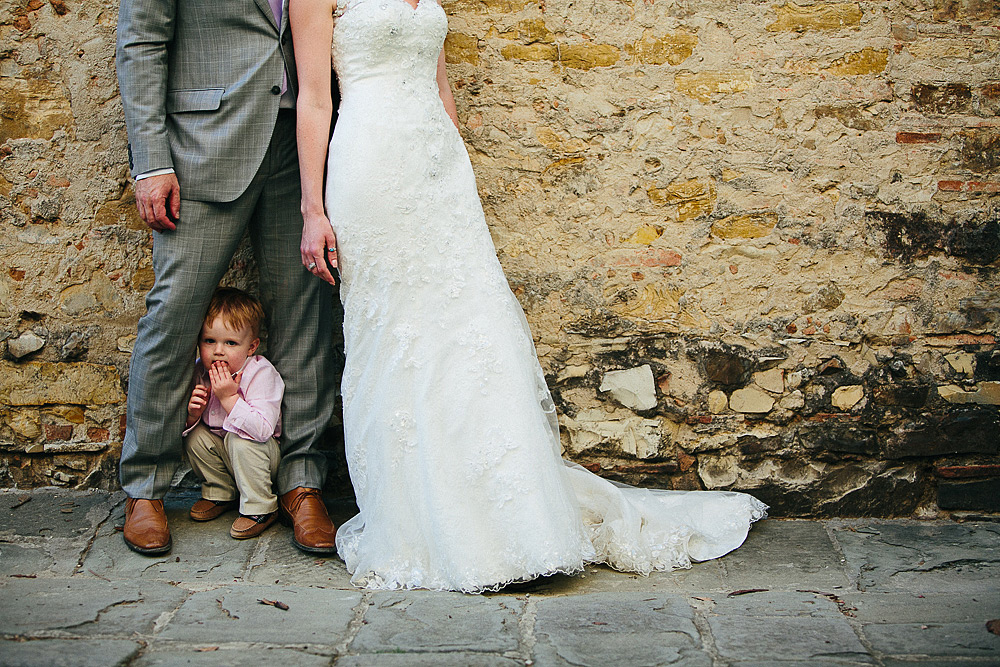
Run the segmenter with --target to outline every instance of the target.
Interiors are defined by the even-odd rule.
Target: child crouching
[[[213,296],[198,341],[199,358],[195,367],[195,384],[190,397],[184,439],[185,450],[193,470],[203,481],[201,499],[192,506],[189,516],[196,521],[212,520],[239,504],[239,515],[229,531],[232,538],[243,539],[258,536],[276,520],[278,503],[272,488],[280,460],[280,449],[276,439],[280,434],[280,412],[284,383],[275,368],[264,357],[254,354],[260,344],[259,333],[264,314],[261,304],[245,292],[232,288],[219,288]]]

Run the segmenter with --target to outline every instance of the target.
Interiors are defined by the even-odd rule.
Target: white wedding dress
[[[415,10],[403,0],[342,0],[336,14],[332,51],[343,98],[329,153],[327,207],[339,244],[347,360],[342,384],[347,458],[360,512],[339,529],[336,546],[357,586],[376,589],[419,588],[481,592],[546,574],[579,572],[588,561],[642,573],[690,566],[690,561],[719,557],[743,543],[752,521],[764,517],[766,506],[748,495],[728,492],[679,492],[641,489],[614,484],[561,459],[556,417],[523,312],[509,288],[492,244],[464,143],[443,108],[436,81],[436,66],[447,30],[446,14],[435,0],[421,0]]]

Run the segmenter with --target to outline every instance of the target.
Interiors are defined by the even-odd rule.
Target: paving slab
[[[336,667],[524,667],[525,661],[499,656],[479,653],[457,652],[446,653],[418,653],[349,655],[338,659],[336,663]]]
[[[701,639],[694,621],[694,611],[683,596],[637,593],[593,593],[538,600],[534,631],[534,657],[536,665],[569,665],[600,666],[616,664],[625,665],[712,665],[711,656],[702,650]]]
[[[834,535],[844,551],[850,573],[856,579],[858,590],[878,592],[949,592],[966,591],[973,593],[989,588],[995,588],[1000,580],[1000,524],[983,522],[954,523],[909,521],[860,520],[832,522]]]
[[[129,660],[139,652],[142,646],[137,642],[128,640],[100,639],[81,640],[77,639],[42,639],[29,641],[0,640],[0,662],[6,667],[106,667],[128,664]]]
[[[302,587],[263,585],[237,585],[197,592],[191,595],[164,626],[158,637],[164,640],[217,644],[221,642],[255,642],[279,645],[334,646],[343,641],[361,596],[359,592]],[[289,606],[287,611],[262,603],[262,599],[282,602]]]
[[[874,649],[885,654],[898,656],[902,655],[928,657],[979,657],[996,659],[1000,664],[1000,637],[989,632],[983,623],[932,623],[919,623],[867,624],[863,626],[862,631]]]
[[[172,550],[165,555],[152,557],[139,555],[127,548],[120,531],[116,527],[124,524],[124,508],[119,508],[108,523],[102,525],[80,571],[115,579],[128,578],[178,582],[195,587],[232,582],[241,579],[257,540],[235,540],[229,536],[229,528],[236,514],[229,513],[213,521],[196,523],[189,518],[188,511],[195,500],[189,496],[168,497],[164,503],[173,542]],[[268,530],[278,530],[277,526]]]
[[[50,488],[28,491],[0,491],[0,539],[19,537],[89,538],[98,525],[107,520],[114,507],[123,501],[125,494],[100,491],[73,491]]]
[[[984,624],[994,618],[1000,618],[1000,583],[973,594],[959,593],[893,593],[873,594],[853,592],[842,594],[843,601],[851,608],[852,614],[862,623],[979,623]]]
[[[108,582],[92,579],[73,578],[69,579],[22,579],[0,580],[0,634],[9,635],[36,636],[45,632],[74,636],[127,636],[149,633],[160,616],[177,608],[187,595],[187,591],[159,582],[118,581]]]
[[[350,576],[342,560],[336,556],[321,556],[306,554],[292,544],[292,531],[281,526],[281,529],[272,528],[259,537],[249,562],[245,579],[249,582],[356,590],[350,582]]]
[[[724,570],[726,583],[733,590],[753,588],[788,591],[803,589],[841,590],[851,586],[845,564],[822,523],[812,521],[780,520],[771,519],[756,523],[742,546],[718,561]]]
[[[327,667],[331,660],[330,656],[309,653],[305,651],[263,646],[248,646],[232,647],[213,645],[207,645],[196,647],[179,647],[168,644],[162,645],[158,644],[153,650],[147,652],[129,664],[129,667],[272,667],[276,665],[288,665],[296,667]]]
[[[709,590],[722,590],[725,586],[725,577],[721,566],[717,560],[701,563],[694,563],[690,569],[682,569],[666,572],[653,572],[647,576],[615,570],[603,565],[588,565],[582,573],[572,576],[557,574],[523,584],[509,586],[490,596],[521,596],[527,593],[537,597],[571,595],[583,592],[593,593],[602,592],[645,592],[671,594],[679,594]]]
[[[516,598],[473,596],[456,593],[422,591],[380,592],[372,594],[364,619],[364,624],[347,649],[354,654],[372,653],[439,651],[457,651],[499,653],[516,650],[518,646],[518,622],[524,603]]]
[[[60,538],[52,538],[35,541],[22,540],[17,543],[0,541],[0,576],[61,577],[70,577],[75,571],[80,557],[86,547],[86,543],[80,540]]]
[[[869,664],[874,662],[845,617],[834,602],[820,595],[794,592],[762,592],[716,599],[707,616],[716,648],[721,656],[728,661],[759,662],[764,664],[778,657],[787,661],[838,661],[850,664]]]

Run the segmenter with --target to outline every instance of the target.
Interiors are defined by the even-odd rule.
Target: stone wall
[[[445,0],[452,24],[445,50],[465,136],[501,261],[536,333],[537,347],[563,417],[566,455],[611,478],[675,489],[748,489],[772,505],[774,515],[926,515],[948,511],[1000,511],[1000,347],[997,343],[1000,216],[1000,7],[992,0],[894,0],[890,2],[768,2],[564,0]],[[104,1],[0,0],[0,258],[0,336],[6,338],[0,368],[0,486],[111,486],[123,429],[124,378],[144,292],[150,286],[149,234],[137,220],[125,165],[125,135],[112,64],[116,8]],[[239,283],[253,272],[242,252],[230,277]]]

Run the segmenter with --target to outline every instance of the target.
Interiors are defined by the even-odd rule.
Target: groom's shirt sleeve
[[[244,371],[239,390],[239,397],[233,408],[226,417],[222,425],[223,430],[234,433],[240,437],[258,442],[265,442],[270,438],[280,436],[280,408],[283,395],[284,383],[275,368],[263,357],[258,356],[251,359]]]
[[[122,0],[120,4],[116,50],[116,65],[129,141],[129,165],[132,176],[142,175],[154,170],[174,168],[166,128],[166,95],[168,76],[168,47],[174,36],[176,0]]]

